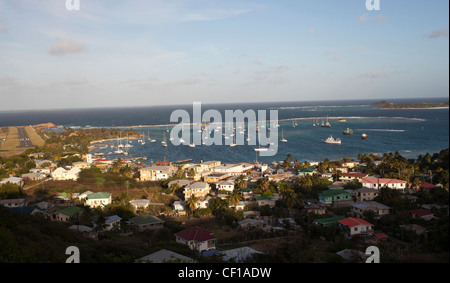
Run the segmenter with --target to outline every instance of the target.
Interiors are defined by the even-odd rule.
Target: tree
[[[196,174],[195,170],[192,168],[191,168],[188,173],[189,178],[194,178]]]
[[[183,169],[180,167],[179,166],[176,172],[177,178],[181,179],[183,177],[184,173]]]
[[[241,176],[240,175],[236,181],[236,184],[234,184],[238,187],[237,188],[241,190],[246,188],[247,186],[247,180],[246,182],[245,177],[246,176],[242,175]]]
[[[179,184],[177,183],[175,183],[171,185],[170,189],[172,194],[175,194],[178,189],[179,189]]]
[[[196,208],[197,203],[198,199],[195,195],[191,195],[191,197],[187,199],[186,203],[186,207],[188,212],[189,218],[193,213]]]
[[[233,189],[233,191],[229,197],[229,202],[234,205],[235,209],[236,208],[238,203],[241,201],[242,197],[239,191],[235,189],[234,191]]]

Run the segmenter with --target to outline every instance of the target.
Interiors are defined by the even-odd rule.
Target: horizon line
[[[0,108],[0,113],[4,113],[32,111],[47,111],[70,110],[97,110],[118,109],[141,108],[164,107],[173,107],[178,106],[183,107],[190,106],[197,101],[193,101],[192,104],[184,103],[186,104],[169,104],[147,105],[116,106],[107,106],[103,107],[99,106],[85,107],[80,107],[50,108],[43,108],[23,109],[1,110]],[[424,103],[428,99],[445,99],[449,100],[449,97],[445,96],[440,97],[415,97],[381,98],[372,98],[350,99],[339,99],[297,100],[275,101],[258,102],[258,104],[282,103],[315,102],[356,101],[374,101],[405,100],[410,99],[425,100]],[[204,103],[200,101],[202,105],[216,105],[239,104],[253,104],[256,102],[221,102],[213,103],[215,102]]]

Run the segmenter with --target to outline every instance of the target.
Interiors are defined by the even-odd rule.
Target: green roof
[[[258,201],[267,200],[271,200],[275,199],[271,196],[259,196],[257,197],[254,198]]]
[[[138,225],[150,224],[155,223],[160,223],[164,222],[164,221],[157,217],[152,215],[140,215],[142,216],[137,216],[133,218],[132,218],[128,220]]]
[[[320,196],[327,197],[331,197],[341,195],[352,195],[349,192],[341,190],[331,189],[330,190],[326,190],[319,193]]]
[[[64,208],[58,211],[60,213],[66,215],[70,217],[72,217],[78,213],[80,213],[84,210],[80,207],[76,206],[72,206],[70,207]]]
[[[110,193],[104,192],[96,192],[98,193],[94,193],[87,195],[87,197],[85,198],[90,199],[103,199],[108,198],[112,195]]]
[[[252,192],[252,189],[248,188],[244,188],[246,189],[242,189],[241,192],[245,193],[249,193]]]
[[[337,217],[333,217],[317,219],[314,221],[318,222],[323,225],[327,226],[337,222],[338,221],[347,217],[343,216],[335,216]]]

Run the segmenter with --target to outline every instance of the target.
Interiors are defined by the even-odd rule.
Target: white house
[[[93,193],[86,196],[85,205],[90,207],[93,208],[99,207],[103,207],[109,204],[111,204],[112,200],[112,196],[110,193],[104,192],[95,192],[97,193]]]
[[[173,176],[174,168],[175,167],[169,166],[151,166],[140,169],[140,181],[157,181],[166,180],[171,177]]]
[[[362,219],[358,218],[353,218],[349,217],[344,219],[338,220],[338,224],[341,229],[345,232],[347,236],[351,237],[355,235],[366,234],[373,234],[373,231],[374,225]]]
[[[219,181],[216,185],[216,187],[219,191],[222,190],[226,191],[231,192],[234,190],[234,182],[229,180],[225,180],[223,181]]]
[[[391,189],[403,190],[406,189],[407,182],[402,180],[394,179],[379,178],[373,177],[366,177],[368,178],[363,178],[361,181],[363,187],[368,188],[381,189],[379,188],[387,187]]]
[[[1,181],[0,182],[0,186],[4,184],[5,184],[9,183],[19,185],[17,186],[22,187],[24,184],[24,182],[22,178],[16,177],[10,177]]]
[[[211,232],[199,227],[190,227],[175,234],[176,238],[176,242],[187,245],[191,250],[195,250],[199,252],[207,251],[216,248],[216,237],[213,236]]]
[[[363,202],[359,202],[352,205],[351,215],[354,217],[363,218],[366,211],[373,211],[375,217],[378,218],[389,214],[390,210],[391,209],[387,206],[382,204],[374,201],[367,201]]]
[[[75,167],[69,170],[67,170],[61,167],[60,167],[51,173],[51,177],[55,180],[74,180],[76,181],[78,179],[79,173],[82,170],[79,168]]]
[[[149,200],[145,199],[141,199],[139,200],[131,200],[130,203],[135,209],[146,209],[148,206],[150,202]]]
[[[195,182],[184,188],[185,199],[188,199],[193,195],[198,198],[205,197],[210,191],[210,186],[208,183],[204,182]]]

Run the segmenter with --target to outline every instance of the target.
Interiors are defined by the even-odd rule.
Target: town
[[[380,155],[359,154],[358,159],[326,160],[319,162],[300,162],[288,154],[283,161],[268,164],[245,162],[227,164],[215,159],[194,164],[188,160],[172,161],[161,160],[147,165],[142,159],[122,158],[108,159],[104,156],[91,154],[90,149],[94,141],[93,137],[105,139],[135,133],[115,130],[78,130],[68,129],[62,133],[38,132],[45,141],[44,145],[31,148],[14,157],[0,157],[0,216],[3,242],[0,261],[47,261],[65,262],[64,250],[69,246],[79,246],[82,261],[89,262],[318,262],[366,262],[366,247],[375,246],[380,250],[382,262],[435,262],[448,261],[448,226],[449,150],[419,156],[416,160],[407,160],[397,152]]]

